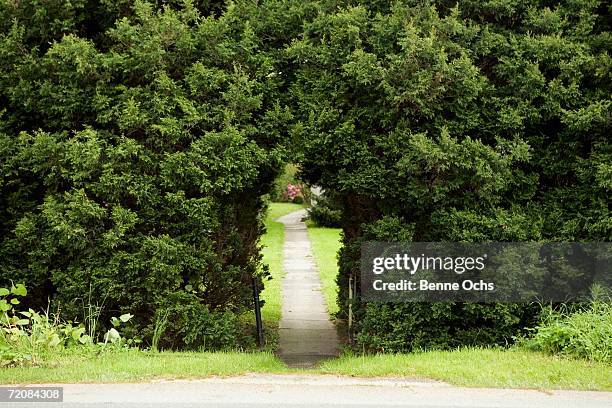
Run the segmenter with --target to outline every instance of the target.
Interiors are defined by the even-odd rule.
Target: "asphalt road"
[[[441,407],[498,408],[558,407],[585,408],[612,407],[612,392],[551,391],[461,388],[438,382],[397,379],[361,379],[346,377],[306,375],[247,375],[228,378],[214,378],[190,381],[165,381],[131,384],[76,384],[64,385],[64,403],[0,403],[0,408],[11,407],[23,408],[37,406],[49,408],[54,407],[103,407],[107,408],[140,407],[166,407],[170,408],[203,407],[236,408],[241,407],[308,407],[363,408],[408,407],[437,408]]]

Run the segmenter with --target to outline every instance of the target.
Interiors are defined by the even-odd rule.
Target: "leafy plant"
[[[297,165],[292,163],[289,163],[285,165],[282,173],[278,175],[273,184],[270,194],[270,200],[274,202],[293,202],[298,197],[298,201],[305,198],[304,196],[306,191],[302,182],[296,177],[299,169]]]
[[[109,344],[121,347],[132,343],[124,343],[119,331],[124,325],[132,319],[133,315],[125,314],[111,319],[112,328],[105,334],[103,343],[96,344],[93,336],[89,335],[84,325],[62,320],[59,310],[54,314],[50,313],[48,309],[41,313],[30,308],[26,311],[19,310],[18,306],[27,294],[26,285],[19,284],[6,288],[0,288],[0,342],[0,365],[4,366],[19,365],[37,365],[49,357],[68,349],[96,347],[105,348]]]
[[[542,323],[536,327],[531,338],[521,341],[522,345],[528,348],[554,354],[559,354],[579,358],[583,358],[595,361],[612,363],[612,300],[608,297],[595,297],[590,304],[577,310],[569,311],[563,305],[558,311],[549,306],[543,309],[544,318]]]
[[[302,183],[298,183],[294,184],[292,183],[288,183],[283,194],[283,201],[294,202],[292,203],[301,204],[304,202],[305,196],[306,186]]]
[[[91,338],[95,340],[98,332],[98,326],[101,314],[104,308],[104,304],[108,295],[103,296],[101,302],[95,301],[94,303],[93,289],[91,283],[89,287],[87,299],[87,303],[82,302],[83,318],[83,322],[88,334]]]
[[[104,336],[104,343],[116,343],[122,340],[121,336],[119,332],[120,327],[131,320],[134,316],[128,313],[122,315],[118,317],[111,317],[111,323],[113,327],[108,330]]]
[[[321,227],[336,228],[341,227],[342,208],[338,202],[338,195],[326,191],[314,200],[312,205],[308,210],[308,218],[316,224]]]
[[[36,364],[47,354],[57,349],[77,345],[91,344],[91,338],[85,332],[85,328],[81,325],[74,325],[70,322],[61,322],[58,314],[51,316],[48,310],[43,313],[39,313],[31,309],[24,311],[19,311],[17,306],[21,303],[20,299],[27,295],[27,290],[24,284],[11,285],[10,289],[0,287],[0,364],[5,365]]]

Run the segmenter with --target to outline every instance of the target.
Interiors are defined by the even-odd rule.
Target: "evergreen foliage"
[[[231,6],[219,17],[201,4],[176,2],[162,6],[154,2],[71,2],[3,1],[0,42],[0,219],[0,281],[26,282],[31,289],[29,307],[45,306],[49,297],[70,318],[82,316],[84,304],[91,299],[103,306],[103,315],[126,311],[134,314],[135,333],[147,337],[154,331],[153,318],[158,309],[170,311],[164,346],[217,348],[236,345],[242,334],[236,317],[252,307],[251,277],[261,279],[258,240],[262,232],[261,213],[266,203],[262,200],[285,161],[284,145],[291,116],[276,96],[282,83],[273,76],[278,71],[261,38],[243,13],[257,14],[255,8]]]
[[[258,244],[265,198],[288,158],[299,163],[303,180],[333,192],[341,208],[344,243],[340,256],[340,315],[346,316],[348,279],[353,275],[358,286],[360,244],[365,241],[609,241],[612,236],[611,200],[612,178],[611,116],[612,66],[611,6],[602,0],[378,1],[296,0],[240,1],[176,0],[64,1],[1,0],[0,11],[0,283],[25,282],[31,290],[27,306],[45,306],[48,298],[71,318],[80,316],[89,298],[104,305],[102,322],[119,313],[132,312],[134,333],[149,338],[155,331],[156,315],[168,320],[164,347],[217,348],[249,343],[240,327],[244,311],[251,307],[251,278],[262,279]],[[511,304],[363,304],[357,291],[353,306],[356,322],[354,337],[364,349],[395,351],[466,344],[504,344],[537,317],[535,307]]]
[[[340,307],[346,317],[349,277],[356,279],[358,288],[360,244],[366,240],[389,241],[609,241],[612,236],[611,199],[611,61],[610,4],[596,0],[559,1],[471,1],[329,2],[322,5],[321,12],[304,26],[304,34],[286,50],[298,70],[290,92],[298,105],[299,135],[304,146],[302,167],[305,180],[341,194],[343,206],[344,245],[340,258]],[[353,308],[356,321],[355,338],[365,349],[399,351],[425,347],[451,347],[463,344],[507,344],[522,327],[533,323],[536,310],[529,306],[506,304],[361,304],[358,291]]]

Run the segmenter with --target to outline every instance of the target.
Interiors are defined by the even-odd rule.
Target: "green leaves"
[[[134,315],[128,313],[121,315],[119,318],[120,321],[124,323],[128,322],[130,320],[134,317]]]
[[[27,294],[27,290],[24,284],[16,284],[18,285],[11,286],[11,293],[17,296],[26,296]]]
[[[552,9],[547,2],[501,2],[459,2],[403,3],[388,7],[371,2],[323,6],[315,18],[304,22],[304,33],[285,50],[296,68],[290,90],[296,105],[296,137],[302,148],[301,172],[307,181],[339,196],[344,212],[344,247],[341,253],[339,287],[346,288],[350,277],[358,276],[359,244],[367,240],[464,241],[595,240],[610,241],[610,208],[599,197],[609,197],[610,127],[609,84],[601,82],[603,72],[610,66],[609,47],[601,39],[609,37],[610,26],[604,22],[605,11],[589,1],[561,2]],[[425,305],[353,305],[363,319],[356,322],[358,343],[379,350],[408,350],[415,347],[473,344],[479,334],[501,344],[534,318],[529,307],[476,306],[468,311],[458,305],[451,311]],[[347,314],[347,291],[341,289],[339,303]],[[487,333],[482,332],[483,323],[493,328]],[[505,318],[493,317],[499,311]]]
[[[10,289],[0,287],[0,312],[5,313],[10,311],[16,306],[20,304],[18,297],[22,297],[27,295],[27,290],[24,284],[11,284]]]
[[[7,299],[0,299],[0,312],[6,312],[12,309],[12,306],[5,300]]]
[[[115,330],[115,328],[118,328],[129,321],[134,317],[134,315],[127,313],[117,317],[112,317],[111,320],[111,324],[112,324],[114,328],[110,330]]]
[[[608,240],[612,234],[608,198],[610,187],[610,54],[605,9],[590,1],[561,2],[553,7],[544,1],[444,2],[315,2],[291,0],[261,4],[240,1],[226,7],[217,2],[178,3],[162,8],[151,2],[65,2],[37,4],[25,0],[1,9],[0,25],[5,33],[0,48],[0,145],[0,282],[26,281],[38,296],[30,301],[38,310],[48,298],[61,303],[67,316],[80,316],[84,294],[106,301],[111,310],[138,310],[135,330],[151,325],[154,310],[173,296],[189,295],[199,307],[241,312],[251,306],[251,292],[241,282],[260,268],[257,246],[263,200],[285,160],[299,161],[303,179],[336,194],[348,216],[340,282],[342,288],[359,254],[354,250],[362,239],[469,240],[492,239]],[[205,336],[185,318],[169,321],[170,343],[197,348]],[[18,287],[0,290],[1,308],[9,310],[27,291]],[[110,323],[116,328],[127,322],[116,316]],[[176,314],[189,316],[190,305]]]
[[[10,288],[10,289],[0,287],[0,297],[6,297],[10,295],[19,296],[23,297],[27,295],[27,290],[24,284],[12,284]],[[18,300],[14,298],[10,301],[12,302],[14,300],[18,302]],[[12,303],[15,304],[19,304],[17,303]]]
[[[115,328],[111,328],[105,335],[104,338],[104,342],[107,343],[115,343],[121,339],[121,337],[119,333]]]
[[[0,280],[26,281],[38,296],[28,302],[38,310],[49,300],[61,303],[63,315],[74,318],[83,314],[81,301],[87,293],[93,299],[105,299],[110,310],[139,310],[137,318],[117,317],[108,324],[119,327],[130,320],[137,331],[150,324],[155,306],[190,282],[209,289],[200,301],[222,311],[229,307],[239,313],[251,306],[251,295],[241,284],[245,276],[260,268],[257,243],[261,230],[262,201],[286,156],[291,113],[286,105],[284,63],[279,60],[280,45],[291,40],[284,33],[300,30],[292,10],[266,10],[244,1],[225,10],[220,1],[206,5],[177,2],[166,8],[142,0],[128,7],[123,4],[85,4],[64,14],[53,5],[36,5],[38,16],[48,15],[41,27],[65,23],[65,31],[37,32],[23,2],[12,11],[0,14],[0,25],[12,33],[0,45],[0,67],[9,77],[0,79],[0,180],[0,224],[7,229],[0,237]],[[176,331],[176,345],[183,343],[180,326]],[[295,0],[296,13],[303,7]]]

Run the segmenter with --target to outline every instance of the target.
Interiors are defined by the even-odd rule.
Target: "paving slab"
[[[325,301],[321,291],[322,286],[313,256],[306,226],[302,219],[307,215],[304,209],[279,218],[277,221],[284,224],[285,232],[284,255],[284,267],[286,275],[282,283],[282,315],[279,327],[279,346],[278,355],[291,367],[313,367],[323,359],[337,356],[339,352],[339,342],[336,328],[329,318]]]

